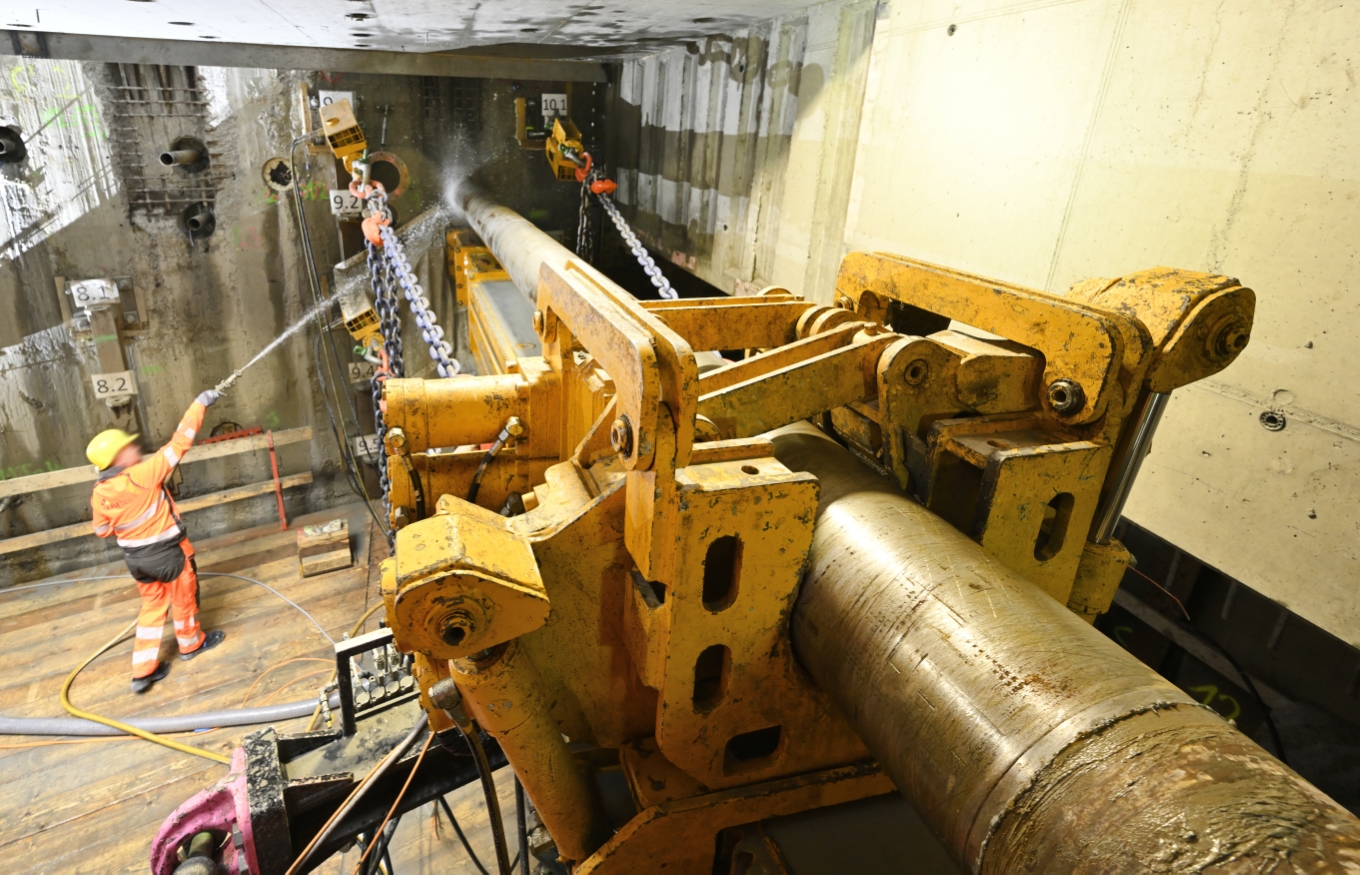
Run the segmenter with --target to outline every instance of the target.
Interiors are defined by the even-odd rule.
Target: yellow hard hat
[[[135,441],[140,436],[136,434],[129,434],[119,429],[108,429],[95,436],[88,446],[86,453],[88,459],[101,471],[111,466],[120,451]]]

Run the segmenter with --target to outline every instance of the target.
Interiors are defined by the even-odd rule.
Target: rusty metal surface
[[[818,432],[790,429],[775,437],[776,455],[791,468],[817,474],[823,490],[808,568],[791,626],[795,653],[824,689],[828,690],[884,768],[958,860],[975,871],[1106,871],[1169,860],[1164,871],[1180,871],[1165,824],[1183,818],[1199,847],[1215,849],[1247,870],[1269,870],[1298,848],[1335,867],[1360,865],[1360,822],[1231,728],[933,514],[914,504]],[[1110,843],[1098,850],[1086,842],[1087,827]],[[1158,812],[1139,811],[1144,791],[1157,800]],[[1182,735],[1160,729],[1178,721],[1186,727]],[[1147,825],[1140,831],[1120,830],[1125,820]]]
[[[837,295],[875,310],[887,299],[898,300],[1025,344],[1044,353],[1046,365],[1043,381],[1047,386],[1059,380],[1073,380],[1083,388],[1084,398],[1080,408],[1059,418],[1076,423],[1090,422],[1102,414],[1110,400],[1124,352],[1124,337],[1129,328],[1112,312],[1097,309],[1086,304],[920,262],[878,253],[850,253],[843,261],[837,283]]]
[[[514,640],[489,652],[485,657],[453,660],[449,663],[453,677],[478,723],[497,739],[565,860],[583,861],[609,837],[608,825],[583,765],[573,757],[552,714],[552,707],[532,656]]]

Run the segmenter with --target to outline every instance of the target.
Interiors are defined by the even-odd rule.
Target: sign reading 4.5
[[[96,399],[100,400],[119,396],[136,395],[138,390],[131,371],[96,374],[91,376],[93,386]]]

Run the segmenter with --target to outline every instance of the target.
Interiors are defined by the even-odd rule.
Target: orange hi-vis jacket
[[[206,408],[196,401],[187,410],[170,441],[157,452],[126,468],[111,468],[101,473],[92,495],[94,533],[103,538],[116,537],[118,544],[126,549],[134,549],[181,538],[183,531],[175,505],[164,484],[193,442],[203,420]]]

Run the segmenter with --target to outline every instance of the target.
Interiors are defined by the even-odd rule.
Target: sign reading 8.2
[[[92,383],[96,399],[102,400],[119,396],[136,395],[138,390],[131,370],[126,371],[91,375]]]

